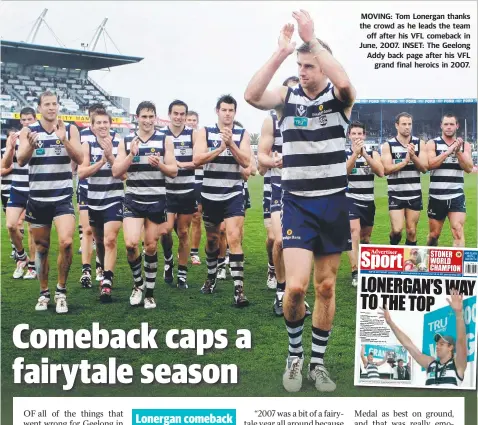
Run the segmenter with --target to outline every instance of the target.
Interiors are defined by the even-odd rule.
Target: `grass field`
[[[262,177],[256,177],[250,181],[252,209],[248,211],[245,228],[245,292],[252,304],[247,308],[239,310],[232,307],[232,281],[228,273],[228,280],[218,285],[217,292],[211,296],[203,296],[199,291],[206,273],[206,265],[189,267],[189,290],[181,291],[169,287],[158,277],[156,288],[157,310],[130,307],[129,300],[132,278],[126,259],[122,233],[120,237],[113,304],[105,305],[99,303],[97,286],[90,290],[81,289],[78,282],[81,272],[81,257],[77,252],[79,245],[78,235],[75,240],[75,253],[68,284],[69,292],[69,314],[57,315],[52,306],[48,312],[35,312],[34,308],[38,295],[38,281],[14,281],[11,276],[15,267],[9,256],[10,247],[5,227],[2,223],[2,316],[2,424],[12,424],[12,396],[129,396],[133,397],[162,396],[292,396],[283,390],[281,378],[287,353],[287,339],[283,319],[272,316],[273,291],[266,289],[267,259],[265,249],[265,233],[262,216]],[[337,385],[337,391],[328,396],[345,397],[457,396],[466,398],[467,419],[465,425],[476,425],[476,394],[471,391],[432,391],[405,389],[367,388],[353,386],[356,290],[350,286],[350,273],[348,261],[344,254],[337,282],[337,313],[325,360],[329,370]],[[88,329],[93,321],[99,322],[101,327],[131,329],[146,321],[154,328],[159,329],[157,340],[160,345],[158,350],[107,349],[103,350],[20,350],[14,347],[11,336],[13,328],[20,323],[28,323],[32,329],[39,328]],[[136,372],[133,385],[86,385],[79,383],[70,391],[63,392],[60,385],[14,385],[11,367],[15,358],[24,356],[26,363],[40,363],[42,357],[48,357],[51,363],[79,363],[81,359],[88,359],[92,363],[106,363],[109,357],[116,357],[118,363],[130,363]],[[140,366],[146,363],[158,364],[195,363],[237,364],[240,370],[240,382],[236,385],[146,385],[140,383]],[[171,328],[214,329],[227,328],[230,341],[228,348],[221,350],[211,350],[201,357],[196,356],[195,350],[170,350],[163,344],[165,332]],[[386,183],[382,178],[376,185],[376,224],[372,238],[373,243],[388,244],[389,222],[387,210]],[[466,191],[468,216],[466,226],[466,246],[477,247],[476,226],[476,175],[466,177]],[[242,328],[251,329],[253,345],[251,350],[238,350],[234,345],[235,331]],[[56,268],[57,244],[53,235],[50,256],[50,289],[55,288],[57,273]],[[418,244],[425,244],[428,229],[426,211],[423,210],[418,229]],[[313,385],[304,380],[303,389],[295,396],[328,397],[317,393]],[[304,333],[304,347],[309,358],[311,336],[310,321],[306,321]],[[452,240],[447,221],[440,242],[441,246],[451,245]],[[428,176],[424,178],[424,203],[426,208]],[[312,305],[313,295],[310,289],[308,299]]]

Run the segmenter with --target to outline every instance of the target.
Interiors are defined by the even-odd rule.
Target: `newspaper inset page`
[[[407,247],[368,245],[360,247],[359,278],[357,297],[357,310],[354,384],[361,386],[375,386],[450,389],[476,389],[476,289],[478,262],[478,250],[469,248]]]

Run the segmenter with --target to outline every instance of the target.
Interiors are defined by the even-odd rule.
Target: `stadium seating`
[[[110,99],[108,94],[103,92],[101,88],[91,80],[80,80],[69,78],[47,77],[33,74],[29,75],[12,75],[4,72],[4,68],[2,63],[1,76],[1,80],[2,92],[0,96],[0,110],[11,112],[16,111],[26,106],[37,107],[39,95],[46,90],[50,90],[58,95],[60,104],[60,112],[68,114],[85,114],[90,104],[100,102],[105,105],[107,110],[114,116],[122,116],[127,115],[127,112],[120,108],[116,107]]]

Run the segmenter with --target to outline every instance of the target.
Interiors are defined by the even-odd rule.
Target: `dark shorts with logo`
[[[80,211],[83,210],[88,210],[88,191],[85,187],[78,186],[77,191],[77,203]]]
[[[372,226],[374,225],[374,221],[375,213],[376,209],[374,201],[363,201],[348,197],[349,201],[349,219],[351,220],[360,219],[360,223],[361,227]]]
[[[29,198],[26,206],[25,221],[29,222],[34,227],[51,226],[54,219],[63,215],[70,215],[75,216],[75,213],[72,200],[72,196],[70,196],[66,199],[54,202],[42,202],[33,200]]]
[[[271,198],[263,197],[263,216],[264,220],[270,219],[271,217]]]
[[[278,212],[282,211],[282,189],[279,187],[273,184],[271,184],[271,213]]]
[[[282,224],[283,248],[299,248],[311,251],[316,255],[329,255],[351,250],[351,238],[349,216],[349,201],[344,193],[320,197],[301,197],[283,191],[282,202]]]
[[[196,198],[196,194],[193,190],[189,193],[178,195],[168,193],[166,196],[167,212],[174,214],[191,215],[198,211],[198,204]]]
[[[13,187],[12,186],[10,193],[10,197],[7,204],[7,207],[19,208],[26,209],[27,201],[28,201],[29,191],[22,191],[18,190]]]
[[[242,192],[229,199],[220,201],[215,201],[204,198],[202,198],[203,213],[203,222],[218,225],[226,219],[238,216],[244,217],[245,214],[244,209],[244,197]]]
[[[167,221],[166,204],[165,199],[157,202],[153,204],[144,204],[136,202],[129,196],[127,195],[124,200],[123,217],[124,219],[129,218],[140,218],[147,219],[157,224],[161,224]]]
[[[448,213],[455,212],[459,212],[466,213],[466,203],[465,194],[460,195],[460,196],[445,200],[440,200],[429,196],[428,209],[428,217],[439,221],[443,221],[448,217]]]
[[[1,194],[1,200],[2,206],[4,213],[6,210],[6,209],[10,194],[10,190],[6,191],[2,191]]]
[[[109,222],[116,221],[123,222],[123,203],[116,203],[107,208],[100,210],[95,210],[91,208],[88,208],[89,214],[88,213],[89,222],[92,227],[99,228],[103,228],[104,224]]]
[[[408,200],[401,200],[389,195],[389,211],[407,209],[416,211],[420,211],[423,209],[422,196]]]
[[[202,198],[201,194],[202,190],[202,183],[195,183],[195,195],[197,203],[197,204],[201,204],[202,202]]]

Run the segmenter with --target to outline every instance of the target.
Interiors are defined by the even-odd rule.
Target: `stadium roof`
[[[62,68],[87,70],[87,71],[137,63],[145,58],[96,52],[58,47],[40,45],[21,42],[17,42],[1,40],[1,60],[5,63],[16,63],[26,65],[38,65]]]

